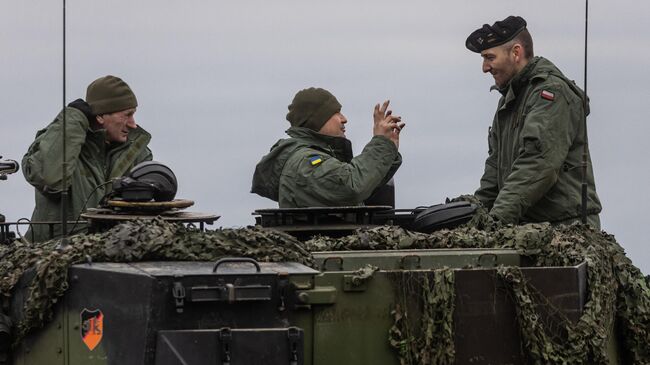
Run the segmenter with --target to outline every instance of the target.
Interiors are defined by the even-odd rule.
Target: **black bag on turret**
[[[460,202],[456,202],[434,205],[424,209],[417,213],[412,224],[412,230],[424,233],[430,233],[442,229],[451,229],[468,222],[473,216],[478,206],[461,200]]]

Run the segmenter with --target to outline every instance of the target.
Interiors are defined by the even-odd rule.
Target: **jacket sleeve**
[[[378,184],[377,188],[387,184],[393,177],[401,165],[402,163],[402,157],[400,153],[398,152],[390,167],[390,168],[384,177],[382,181]]]
[[[358,205],[368,198],[377,187],[385,180],[391,169],[398,169],[401,159],[394,143],[384,136],[374,136],[359,155],[355,157],[348,163],[341,161],[334,157],[313,149],[306,149],[300,152],[298,164],[295,172],[296,188],[292,194],[304,196],[298,200],[308,202],[316,202],[320,205],[327,206],[335,206]],[[311,160],[315,157],[322,159],[321,163],[313,164]]]
[[[490,213],[503,223],[518,223],[529,207],[535,204],[556,182],[561,168],[576,135],[577,125],[582,119],[582,107],[579,98],[570,92],[566,86],[555,84],[542,84],[543,87],[538,87],[533,90],[528,103],[529,111],[524,118],[523,129],[520,135],[518,156],[515,160],[510,174],[506,179]],[[554,100],[548,100],[541,97],[542,89],[554,94]]]
[[[497,176],[498,166],[497,153],[496,149],[498,145],[497,137],[494,128],[494,122],[492,127],[488,129],[488,156],[485,162],[484,172],[481,178],[479,189],[475,192],[475,196],[480,200],[484,207],[490,211],[499,192],[498,187],[498,174]]]
[[[66,173],[68,186],[64,188],[61,169],[62,165],[63,110],[50,125],[38,132],[35,139],[22,159],[23,173],[28,182],[40,191],[48,193],[58,193],[70,186],[72,174],[75,170],[81,149],[86,139],[86,134],[89,127],[89,122],[82,112],[74,108],[66,107],[66,155],[67,169]]]

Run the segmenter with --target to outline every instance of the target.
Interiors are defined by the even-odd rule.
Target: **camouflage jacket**
[[[583,93],[572,81],[568,80],[550,61],[536,56],[503,90],[499,90],[502,94],[489,134],[489,152],[480,186],[475,194],[490,211],[491,215],[505,223],[536,222],[548,221],[552,222],[569,221],[581,215],[581,164],[584,143],[584,120]],[[588,162],[588,214],[596,218],[602,208],[596,192],[590,156]]]
[[[293,138],[279,140],[255,167],[251,192],[258,194],[278,202],[280,208],[302,207],[348,206],[362,204],[373,192],[377,188],[389,181],[401,164],[401,156],[393,142],[382,136],[374,136],[366,146],[361,154],[353,158],[350,140],[343,138],[324,135],[306,128],[292,127],[286,133]]]
[[[32,217],[32,222],[61,221],[61,206],[60,201],[61,193],[65,188],[69,191],[68,212],[68,221],[75,220],[83,209],[84,204],[88,198],[87,208],[97,207],[101,199],[111,188],[110,184],[94,192],[95,188],[113,178],[122,176],[138,163],[152,159],[152,154],[147,145],[151,138],[150,134],[139,127],[130,131],[127,142],[118,144],[106,144],[105,130],[92,130],[86,116],[78,109],[66,107],[66,138],[67,186],[63,186],[61,169],[62,163],[62,141],[63,111],[59,114],[53,122],[43,129],[37,132],[36,137],[22,160],[23,173],[27,181],[35,187],[35,207]],[[41,225],[34,225],[27,238],[36,242],[50,239],[49,227]],[[60,236],[62,231],[60,225],[56,225],[53,232],[55,237]],[[84,225],[77,225],[75,232],[85,229]]]

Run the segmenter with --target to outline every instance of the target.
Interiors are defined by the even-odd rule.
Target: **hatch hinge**
[[[230,365],[231,361],[231,353],[230,351],[232,339],[232,334],[231,329],[226,327],[221,329],[219,333],[219,338],[221,346],[221,361],[223,365]]]
[[[300,349],[299,348],[302,344],[301,338],[301,334],[299,329],[295,327],[291,327],[287,329],[287,333],[289,344],[289,365],[298,365],[299,359],[298,354]]]
[[[172,294],[174,298],[175,302],[176,310],[177,313],[183,313],[184,309],[184,303],[186,295],[184,286],[183,286],[181,282],[177,281],[175,281],[172,290]]]

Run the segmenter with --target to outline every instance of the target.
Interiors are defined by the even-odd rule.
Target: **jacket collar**
[[[517,97],[528,84],[532,78],[536,76],[533,71],[536,67],[541,57],[534,57],[520,72],[515,75],[505,87],[501,88],[494,86],[490,89],[492,90],[496,89],[503,95],[504,99],[501,109],[503,109],[510,103],[517,98]]]
[[[130,131],[126,142],[106,143],[106,129],[100,129],[94,130],[88,127],[87,134],[88,138],[92,140],[96,144],[103,147],[107,147],[107,149],[120,149],[125,148],[129,146],[136,141],[143,143],[146,145],[150,142],[151,136],[148,132],[139,126],[136,127],[136,128]]]
[[[346,138],[325,135],[304,127],[291,127],[286,132],[290,137],[303,140],[308,140],[310,145],[332,153],[339,159],[343,161],[348,162],[353,158],[351,141]]]

